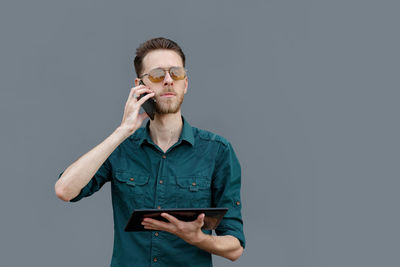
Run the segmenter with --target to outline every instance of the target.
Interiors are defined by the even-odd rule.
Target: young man
[[[219,255],[234,261],[241,256],[245,243],[241,213],[240,191],[241,179],[241,168],[231,144],[224,138],[211,132],[192,127],[183,117],[180,109],[189,84],[185,69],[185,56],[180,47],[170,39],[156,38],[145,42],[137,50],[134,62],[137,78],[127,100],[121,124],[108,138],[77,160],[61,173],[55,187],[56,194],[61,200],[75,202],[96,192],[107,182],[111,182],[113,212],[114,216],[114,247],[111,266],[212,266],[211,254]],[[133,209],[154,208],[198,208],[227,207],[228,211],[215,231],[217,236],[211,235],[211,231],[201,230],[205,214],[200,214],[194,222],[183,222],[168,214],[162,214],[169,222],[146,219],[142,222],[145,228],[152,231],[138,232],[125,232],[124,229]],[[140,128],[144,120],[149,117],[145,112],[139,114],[140,106],[152,96],[156,101],[156,110],[154,120],[149,120],[144,128]],[[145,85],[139,85],[141,79]],[[138,97],[147,93],[143,98]]]

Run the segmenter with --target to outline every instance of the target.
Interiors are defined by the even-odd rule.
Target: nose
[[[169,72],[170,71],[165,71],[165,77],[163,82],[164,86],[169,86],[167,85],[172,86],[173,84],[173,80],[170,75]]]

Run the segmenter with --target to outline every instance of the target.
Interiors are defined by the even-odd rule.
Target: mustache
[[[169,90],[160,92],[159,96],[160,95],[162,95],[168,93],[172,93],[176,95],[178,94],[174,91],[175,90],[170,89]]]

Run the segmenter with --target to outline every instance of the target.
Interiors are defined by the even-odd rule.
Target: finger
[[[153,92],[151,89],[147,88],[141,88],[137,90],[134,92],[138,95],[140,95],[146,92]]]
[[[165,222],[153,219],[147,218],[143,220],[144,225],[146,225],[154,228],[156,227],[160,230],[166,230],[170,229],[170,224]]]
[[[144,85],[138,85],[140,86],[132,87],[129,95],[129,98],[133,97],[133,96],[136,92],[137,97],[138,96],[140,95],[137,93],[139,90],[143,90],[147,89],[150,90],[149,87],[148,87]]]
[[[167,213],[161,213],[161,216],[165,218],[170,222],[176,225],[177,224],[181,221],[179,220],[175,217]]]
[[[145,229],[159,230],[163,230],[159,228],[158,228],[152,224],[148,222],[144,222],[144,221],[141,223]]]
[[[139,101],[138,99],[138,103],[141,105],[148,99],[154,96],[154,93],[150,93],[146,95],[141,98],[140,99]]]
[[[140,95],[142,95],[142,94],[147,92],[148,93],[154,92],[153,91],[147,88],[140,88],[142,89],[135,90],[132,95],[131,97],[136,98],[134,99],[139,99]],[[136,97],[133,97],[134,96]]]
[[[131,90],[129,94],[129,98],[132,97],[136,90],[143,88],[146,88],[142,85],[140,85],[136,87],[132,87]]]
[[[136,91],[136,95],[138,98],[136,99],[140,100],[141,97],[144,97],[144,95],[142,96],[140,95],[145,94],[155,93],[155,92],[149,89],[145,88],[146,89],[143,89]]]
[[[163,230],[156,227],[154,227],[148,224],[143,224],[143,228],[145,229],[152,230],[161,230],[161,231]]]

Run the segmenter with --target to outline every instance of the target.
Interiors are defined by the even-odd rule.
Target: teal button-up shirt
[[[182,116],[183,126],[179,140],[164,153],[152,140],[149,134],[149,120],[144,128],[140,128],[117,147],[102,165],[91,180],[71,202],[75,202],[96,192],[107,182],[111,182],[112,200],[114,223],[114,247],[111,263],[111,267],[154,266],[202,266],[212,266],[211,254],[187,243],[179,237],[164,231],[125,232],[124,229],[133,210],[151,208],[189,208],[228,207],[228,211],[215,231],[216,235],[231,235],[237,238],[245,248],[245,241],[241,211],[240,189],[241,185],[241,168],[239,162],[231,145],[225,138],[211,132],[192,127]],[[211,231],[203,230],[208,235]]]

